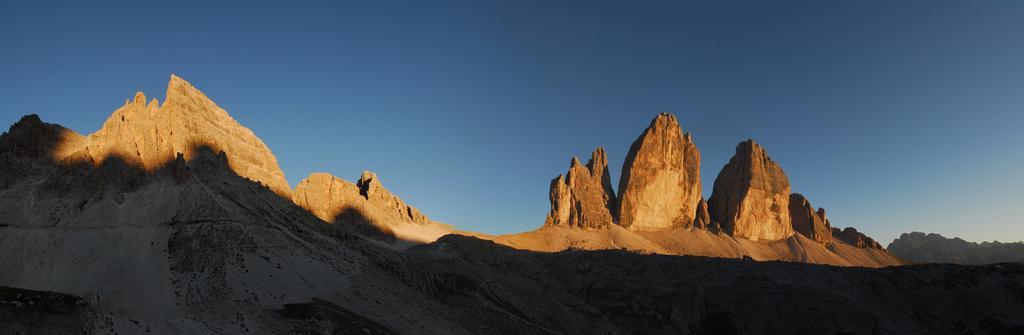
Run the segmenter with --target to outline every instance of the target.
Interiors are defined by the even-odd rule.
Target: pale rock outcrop
[[[790,194],[789,205],[789,210],[794,230],[808,238],[823,244],[829,244],[832,240],[831,228],[826,221],[824,208],[820,208],[815,212],[809,201],[802,194],[796,193]]]
[[[684,228],[692,226],[701,194],[701,183],[699,173],[700,155],[689,133],[683,134],[675,116],[665,113],[658,115],[640,137],[631,146],[623,165],[619,186],[619,225],[632,230],[655,230],[671,228]]]
[[[384,187],[375,173],[368,171],[364,171],[356,184],[359,188],[360,194],[364,197],[372,204],[379,208],[382,215],[387,217],[418,224],[426,224],[431,222],[425,215],[421,214],[419,210],[406,204],[403,200],[393,194]]]
[[[360,192],[359,187],[352,183],[326,173],[313,173],[298,183],[294,191],[292,199],[297,204],[325,222],[331,223],[340,220],[339,216],[353,210],[364,211],[369,202]]]
[[[738,144],[734,155],[721,171],[715,181],[712,195],[708,203],[712,219],[719,222],[724,231],[734,236],[755,240],[777,240],[786,238],[794,234],[789,212],[789,204],[790,186],[787,177],[779,165],[771,159],[763,148],[751,139]]]
[[[292,201],[327,223],[362,225],[371,224],[388,233],[395,225],[402,224],[429,225],[434,222],[415,208],[409,205],[382,186],[376,175],[366,170],[355,184],[326,173],[314,173],[299,183],[292,196]]]
[[[197,153],[197,149],[203,147],[226,154],[231,169],[241,176],[261,183],[280,195],[288,196],[291,190],[275,157],[266,145],[250,130],[241,125],[203,93],[181,78],[172,75],[168,85],[166,101],[161,105],[154,99],[147,103],[145,95],[139,92],[108,118],[99,131],[89,135],[83,143],[69,143],[64,151],[76,152],[68,157],[89,157],[93,163],[99,165],[109,158],[116,157],[128,165],[140,167],[150,172],[162,167],[175,159],[178,153],[182,153],[185,160],[191,160]]]
[[[577,158],[573,156],[567,176],[560,175],[552,181],[550,192],[551,209],[548,214],[544,226],[564,226],[590,228],[604,228],[613,224],[613,213],[616,206],[616,199],[612,189],[607,166],[607,157],[603,148],[597,148],[592,154],[590,161],[584,167]]]

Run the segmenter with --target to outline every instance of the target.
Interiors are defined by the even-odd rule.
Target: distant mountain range
[[[1011,262],[1024,263],[1024,242],[1005,243],[997,242],[969,242],[959,238],[946,238],[941,235],[932,233],[913,232],[903,234],[888,245],[889,251],[896,256],[914,263],[947,263],[971,265],[978,265]]]

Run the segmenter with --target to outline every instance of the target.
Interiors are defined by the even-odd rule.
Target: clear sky
[[[789,175],[793,189],[828,210],[833,226],[855,226],[886,245],[901,232],[924,231],[976,240],[1024,241],[1024,1],[716,1],[705,3],[674,1],[448,1],[270,2],[173,1],[91,2],[4,1],[0,6],[0,124],[8,125],[29,112],[86,134],[96,130],[108,115],[138,90],[162,100],[170,73],[178,74],[198,87],[271,146],[292,186],[313,171],[324,171],[354,181],[365,168],[377,172],[385,186],[433,218],[469,230],[497,233],[528,231],[544,223],[550,179],[566,170],[573,154],[585,159],[596,146],[606,147],[615,181],[628,147],[659,111],[675,113],[701,150],[704,195],[740,140],[755,138]]]

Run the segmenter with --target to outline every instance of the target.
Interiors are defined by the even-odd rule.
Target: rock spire
[[[145,94],[139,92],[108,118],[99,131],[89,135],[80,148],[76,157],[90,157],[95,164],[100,164],[109,157],[116,157],[128,164],[142,167],[149,172],[172,162],[180,152],[185,160],[191,160],[197,153],[197,148],[208,148],[215,152],[224,152],[232,170],[239,175],[261,183],[281,195],[290,195],[291,191],[277,160],[268,147],[250,130],[241,125],[203,93],[181,78],[172,75],[168,85],[166,100],[161,106],[155,99],[147,103]]]
[[[824,208],[819,208],[816,212],[808,200],[802,194],[796,193],[790,194],[789,205],[789,210],[794,230],[808,238],[823,244],[829,244],[832,240],[832,232],[828,222],[826,221]]]
[[[663,112],[657,116],[643,133],[631,146],[623,165],[619,186],[619,225],[634,230],[653,230],[692,227],[701,195],[701,184],[699,172],[700,162],[700,154],[688,133],[684,134],[675,116]]]
[[[593,151],[591,158],[584,167],[575,156],[572,159],[569,170],[565,176],[561,175],[552,180],[549,197],[551,202],[551,207],[545,222],[545,226],[564,226],[590,228],[603,228],[613,224],[614,212],[616,205],[616,198],[613,192],[608,171],[606,154],[603,148],[598,148]]]
[[[790,185],[785,174],[779,165],[771,159],[763,148],[752,140],[746,140],[737,146],[734,155],[721,171],[715,181],[712,195],[708,203],[712,219],[719,222],[724,231],[734,236],[755,240],[777,240],[786,238],[793,234],[793,230],[789,212]]]

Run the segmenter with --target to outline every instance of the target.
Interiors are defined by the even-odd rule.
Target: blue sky
[[[433,218],[469,230],[497,233],[531,230],[544,223],[549,180],[567,169],[571,155],[586,157],[598,145],[606,148],[616,180],[627,148],[659,111],[676,114],[701,150],[704,194],[709,197],[713,180],[740,141],[754,137],[788,173],[793,189],[828,210],[833,225],[856,227],[886,244],[902,232],[926,231],[973,240],[1024,241],[1024,131],[1024,1],[719,1],[703,3],[672,1],[551,1],[185,2],[181,1],[85,2],[4,1],[0,6],[0,124],[8,125],[30,112],[83,133],[95,132],[106,117],[137,90],[162,100],[170,73],[178,74],[201,89],[271,146],[292,186],[313,171],[325,171],[353,181],[365,168],[377,172],[385,186]]]

